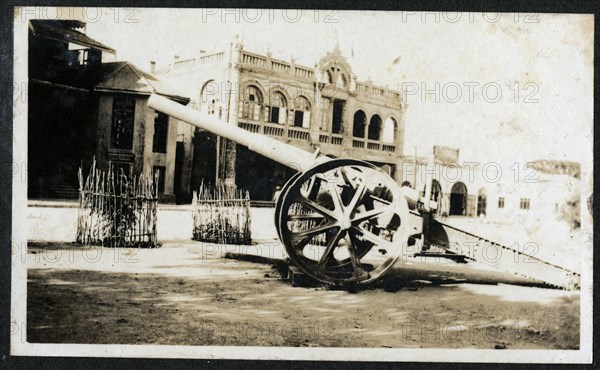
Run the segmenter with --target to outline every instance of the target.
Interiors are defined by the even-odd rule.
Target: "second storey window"
[[[126,97],[118,97],[113,100],[111,135],[111,148],[118,149],[131,150],[133,145],[133,135],[135,111],[135,99]]]
[[[498,200],[498,207],[499,209],[503,209],[505,204],[505,198],[503,197],[499,197]]]
[[[530,208],[530,199],[528,198],[521,198],[520,201],[520,209],[525,210],[529,210]]]
[[[268,108],[268,121],[272,123],[285,124],[287,117],[287,103],[285,98],[282,94],[278,92],[274,92],[270,97],[269,107]]]
[[[295,107],[294,116],[294,127],[310,128],[310,105],[307,99],[301,96],[300,96],[295,99],[294,109]]]
[[[343,133],[343,115],[344,111],[345,101],[339,100],[334,100],[333,104],[332,121],[332,125],[331,132],[334,134],[339,134]]]
[[[259,121],[260,119],[261,108],[263,103],[262,96],[260,92],[256,87],[251,85],[252,86],[247,86],[244,90],[241,103],[241,106],[239,110],[240,114],[240,118],[248,119],[252,120]]]
[[[168,124],[169,117],[165,114],[161,112],[156,112],[154,122],[153,148],[153,152],[160,153],[167,153]]]

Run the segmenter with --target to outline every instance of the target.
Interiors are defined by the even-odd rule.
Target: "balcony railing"
[[[173,63],[173,69],[176,70],[188,69],[194,67],[195,65],[195,59],[188,59],[186,60],[180,60]]]
[[[309,79],[313,77],[314,73],[312,70],[305,68],[296,66],[295,69],[294,75],[297,77],[305,78],[309,78]]]
[[[266,68],[279,73],[288,74],[296,77],[312,79],[314,75],[314,70],[307,67],[293,65],[287,62],[279,60],[270,60],[269,64],[267,57],[243,51],[241,62],[244,64],[256,66],[262,68]]]
[[[271,65],[271,69],[278,72],[285,73],[289,73],[290,71],[290,65],[285,64],[280,62],[272,61]]]
[[[379,150],[380,148],[380,143],[376,142],[369,141],[368,143],[367,141],[367,149],[372,150]]]
[[[395,145],[387,144],[383,144],[382,147],[382,151],[389,152],[395,152]]]
[[[332,134],[331,137],[331,143],[335,145],[342,145],[343,143],[343,136],[338,134]]]
[[[364,148],[364,141],[355,139],[353,139],[352,144],[353,148]]]
[[[242,128],[250,132],[255,133],[259,133],[260,129],[260,125],[259,124],[251,123],[243,121],[240,121],[238,124],[240,128]]]
[[[311,139],[310,130],[299,127],[288,127],[286,132],[286,126],[278,124],[258,122],[250,122],[243,120],[239,120],[238,126],[247,131],[254,133],[306,142],[310,143]],[[351,142],[353,148],[361,150],[365,149],[390,153],[396,153],[396,146],[389,143],[383,143],[378,141],[359,139],[361,138],[348,138]],[[329,144],[337,146],[344,146],[344,136],[340,134],[333,134],[322,132],[318,136],[318,142],[321,144]]]
[[[224,59],[224,52],[220,52],[218,53],[210,54],[201,56],[199,59],[200,64],[208,64],[217,62],[225,60]]]
[[[261,56],[256,55],[252,54],[244,53],[242,55],[242,63],[255,65],[264,68],[266,65],[266,58]]]
[[[289,129],[288,130],[288,138],[297,139],[295,140],[309,141],[310,139],[310,134],[308,130],[303,130],[296,128],[291,128]]]
[[[264,132],[266,135],[275,136],[281,137],[284,136],[285,129],[283,128],[284,127],[267,124],[265,124],[264,128]]]

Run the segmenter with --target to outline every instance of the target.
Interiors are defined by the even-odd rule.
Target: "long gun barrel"
[[[281,164],[291,168],[300,172],[305,172],[316,165],[329,160],[329,158],[324,156],[319,156],[291,145],[286,144],[275,139],[250,132],[221,120],[177,103],[156,94],[152,94],[149,99],[148,106],[153,109],[160,111],[187,123],[233,141],[246,147],[250,150]]]
[[[487,263],[487,247],[495,248],[500,259],[493,261],[493,265],[514,273],[540,280],[559,287],[570,289],[579,286],[580,273],[542,261],[521,251],[492,242],[430,218],[431,175],[427,177],[425,195],[422,201],[423,207],[418,207],[419,192],[409,187],[399,187],[391,177],[371,163],[349,159],[334,159],[306,151],[269,137],[249,132],[231,124],[154,94],[149,98],[148,106],[197,127],[235,142],[267,158],[298,171],[283,187],[275,207],[275,223],[281,240],[291,261],[306,274],[319,281],[330,284],[367,284],[384,275],[401,256],[405,243],[416,243],[419,238],[422,249],[418,255],[452,257],[462,260],[470,259]],[[464,244],[483,245],[464,256],[460,246]],[[533,264],[514,263],[523,255],[539,263]],[[448,252],[443,254],[428,252],[430,244]],[[318,245],[322,245],[326,245],[321,255],[314,255]]]

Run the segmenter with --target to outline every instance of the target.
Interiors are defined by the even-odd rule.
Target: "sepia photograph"
[[[594,14],[293,9],[54,7],[14,7],[12,263],[10,355],[44,356],[369,361],[592,363],[594,72]]]

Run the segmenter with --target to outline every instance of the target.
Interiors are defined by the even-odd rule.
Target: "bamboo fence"
[[[108,172],[99,170],[94,159],[88,177],[84,180],[81,167],[78,172],[79,182],[79,204],[77,230],[77,242],[88,245],[99,245],[107,247],[122,247],[153,248],[158,246],[156,235],[158,195],[158,172],[154,176],[141,174],[137,176],[132,173],[126,174],[121,169],[118,174],[111,168]]]
[[[194,240],[220,244],[229,244],[246,245],[251,243],[251,234],[250,227],[251,223],[250,210],[250,201],[249,192],[238,189],[234,186],[227,186],[223,184],[217,185],[216,187],[206,186],[202,183],[198,192],[193,192],[193,221],[194,225],[193,236]]]

